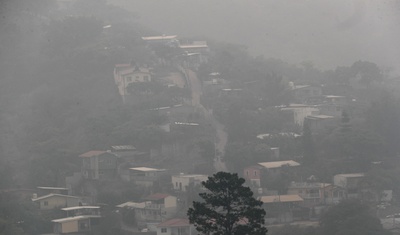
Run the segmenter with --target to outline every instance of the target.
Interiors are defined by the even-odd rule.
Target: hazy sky
[[[267,57],[280,58],[288,62],[297,63],[304,61],[312,61],[317,67],[330,68],[340,65],[349,65],[358,60],[367,60],[377,63],[381,66],[397,67],[400,71],[400,0],[260,0],[109,0],[108,2],[125,7],[139,15],[141,24],[166,34],[177,34],[181,36],[205,36],[211,39],[242,44],[246,45],[255,56],[261,54]]]

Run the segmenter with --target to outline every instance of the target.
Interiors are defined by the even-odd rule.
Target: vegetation
[[[209,191],[199,194],[204,201],[202,202],[197,201],[193,202],[193,207],[188,210],[189,221],[194,224],[196,228],[199,232],[205,233],[233,235],[246,234],[267,234],[267,229],[263,226],[265,211],[261,208],[262,202],[255,199],[250,188],[243,186],[245,179],[239,178],[237,174],[233,174],[225,172],[218,172],[201,184]]]

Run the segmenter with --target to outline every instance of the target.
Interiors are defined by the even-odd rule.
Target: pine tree
[[[243,186],[245,179],[239,178],[237,174],[233,174],[225,172],[219,172],[208,178],[209,179],[201,184],[209,191],[199,194],[204,201],[202,202],[193,201],[193,207],[189,209],[187,213],[189,217],[190,222],[193,223],[198,231],[204,234],[223,235],[263,235],[267,233],[267,228],[263,226],[264,222],[265,210],[261,207],[263,203],[253,197],[253,193],[249,187]]]

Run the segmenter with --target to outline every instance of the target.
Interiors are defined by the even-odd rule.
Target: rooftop
[[[68,190],[68,188],[56,187],[37,187],[38,189],[49,190]]]
[[[119,205],[118,205],[115,207],[122,208],[126,207],[133,208],[141,208],[141,209],[145,208],[146,204],[146,202],[139,202],[141,203],[135,202],[127,202],[123,203]]]
[[[58,196],[59,197],[63,197],[74,198],[79,199],[79,197],[67,195],[57,194],[47,194],[49,195],[45,195],[41,197],[36,198],[32,198],[32,201],[37,201],[52,197]]]
[[[281,161],[265,162],[257,163],[267,169],[275,168],[279,168],[283,166],[297,166],[301,165],[299,163],[292,160],[289,160],[285,161]]]
[[[135,150],[136,148],[132,145],[121,145],[119,146],[111,146],[112,150],[115,151],[122,151],[131,150]]]
[[[283,202],[301,202],[304,200],[298,195],[276,195],[272,196],[262,196],[258,199],[264,203],[268,203]]]
[[[146,167],[137,167],[133,168],[130,168],[128,169],[133,170],[145,172],[158,171],[165,171],[165,169],[158,169]]]
[[[79,157],[88,157],[88,158],[101,155],[102,154],[107,152],[105,151],[91,150],[93,151],[89,151],[83,154],[79,155]]]
[[[338,174],[334,176],[348,177],[346,178],[357,177],[364,177],[364,173],[351,173],[349,174]]]
[[[67,211],[75,210],[84,209],[98,209],[101,207],[97,206],[78,206],[74,207],[71,207],[63,208],[60,210]]]
[[[85,219],[89,219],[94,217],[98,217],[100,216],[86,215],[82,215],[80,216],[69,217],[58,219],[52,220],[52,222],[59,223],[73,221]]]
[[[163,35],[159,36],[154,36],[142,37],[142,39],[146,41],[159,40],[167,40],[176,39],[177,37],[177,35]]]

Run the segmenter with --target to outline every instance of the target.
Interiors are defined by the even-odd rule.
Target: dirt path
[[[200,98],[202,94],[202,86],[200,81],[197,77],[196,73],[189,69],[186,69],[186,73],[190,81],[190,85],[192,94],[192,105],[198,108],[202,111],[204,115],[213,125],[216,130],[216,142],[215,144],[217,153],[214,160],[214,167],[216,171],[228,171],[225,163],[221,161],[221,159],[225,152],[225,148],[227,141],[227,134],[224,130],[224,126],[220,123],[218,121],[209,110],[206,109],[200,102]]]

